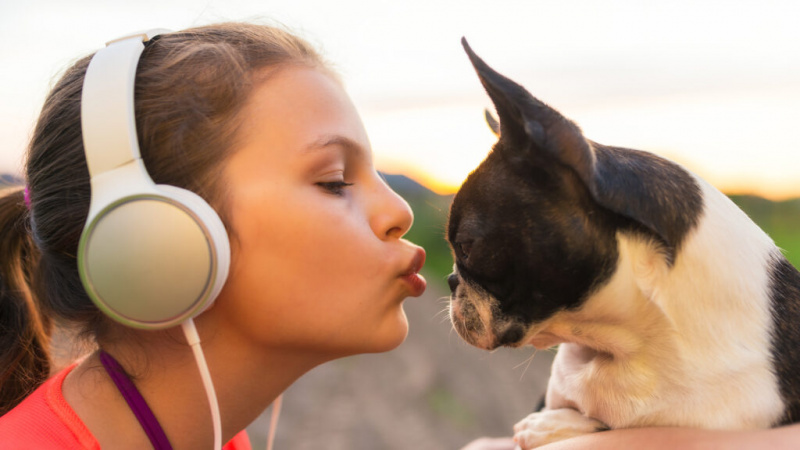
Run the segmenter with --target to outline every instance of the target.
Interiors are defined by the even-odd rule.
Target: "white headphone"
[[[162,329],[180,324],[193,351],[207,395],[212,419],[215,449],[221,449],[221,423],[219,407],[211,378],[200,344],[200,339],[192,319],[211,305],[226,281],[230,263],[230,247],[227,233],[218,215],[203,199],[194,193],[174,186],[154,184],[141,159],[135,123],[134,104],[134,88],[137,63],[147,41],[168,30],[157,29],[116,39],[95,54],[88,66],[83,85],[81,111],[83,142],[91,180],[91,198],[89,214],[79,242],[78,264],[81,280],[90,298],[106,314],[124,325],[145,329]],[[273,407],[267,450],[272,448],[282,396],[278,396]]]
[[[124,325],[145,329],[159,329],[174,326],[198,315],[211,305],[225,283],[230,265],[230,248],[227,233],[218,215],[202,198],[192,192],[169,185],[156,185],[147,172],[140,155],[134,116],[134,84],[137,64],[146,41],[167,30],[152,30],[111,41],[94,55],[86,72],[82,93],[81,118],[84,147],[91,180],[91,200],[89,214],[79,243],[78,266],[82,282],[91,299],[107,315]]]

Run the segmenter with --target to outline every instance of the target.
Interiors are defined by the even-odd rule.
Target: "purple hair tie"
[[[31,207],[30,190],[28,185],[27,184],[24,188],[23,194],[24,198],[24,202],[27,208],[29,211]]]

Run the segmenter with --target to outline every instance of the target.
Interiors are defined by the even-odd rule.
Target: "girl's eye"
[[[344,188],[354,185],[351,183],[347,183],[343,181],[333,181],[331,182],[320,182],[316,184],[321,187],[328,192],[332,194],[340,196],[344,194]]]

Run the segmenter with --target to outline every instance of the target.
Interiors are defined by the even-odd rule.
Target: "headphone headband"
[[[226,229],[216,213],[204,200],[192,192],[172,186],[154,184],[141,159],[135,122],[134,89],[137,65],[145,43],[163,30],[150,30],[111,41],[94,55],[87,68],[82,91],[81,122],[86,159],[91,179],[91,204],[78,249],[78,266],[83,284],[89,296],[101,310],[114,319],[129,326],[152,329],[174,326],[198,314],[211,305],[224,284],[228,272],[230,252]]]
[[[137,65],[146,41],[166,30],[154,29],[143,33],[138,33],[109,41],[106,48],[99,50],[92,59],[86,73],[82,92],[81,115],[83,138],[89,172],[92,177],[121,166],[140,157],[140,153],[136,133],[134,109],[134,88]]]

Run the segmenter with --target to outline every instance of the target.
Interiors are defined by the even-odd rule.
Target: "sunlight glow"
[[[375,164],[381,170],[391,173],[404,173],[438,193],[447,194],[454,193],[466,177],[485,157],[496,139],[483,120],[483,110],[466,105],[434,106],[427,108],[414,108],[374,113],[367,111],[362,114],[369,134],[375,155]]]
[[[364,119],[379,170],[404,173],[442,193],[452,193],[487,154],[495,140],[483,121],[483,108],[492,107],[458,42],[465,35],[475,51],[497,70],[525,86],[533,94],[579,124],[589,138],[607,144],[648,150],[679,162],[727,192],[750,192],[777,198],[800,195],[800,135],[795,131],[800,112],[800,4],[795,0],[746,0],[732,4],[724,0],[652,2],[622,0],[553,2],[541,0],[504,0],[488,7],[485,0],[409,0],[398,2],[273,0],[269,2],[208,0],[140,0],[136,3],[44,0],[35,2],[1,2],[0,7],[0,40],[9,44],[0,46],[0,171],[19,172],[27,141],[49,86],[64,66],[121,33],[158,26],[174,29],[228,20],[283,23],[310,40],[333,62]]]
[[[604,144],[645,150],[682,164],[727,193],[752,193],[775,199],[782,199],[800,194],[800,134],[794,132],[800,109],[800,87],[766,87],[760,90],[733,93],[723,92],[662,96],[585,104],[574,100],[570,106],[559,110],[578,124],[588,138]],[[404,173],[442,194],[453,193],[470,172],[483,160],[496,140],[484,122],[481,106],[478,102],[378,112],[364,111],[365,123],[370,134],[379,169],[394,173]]]

